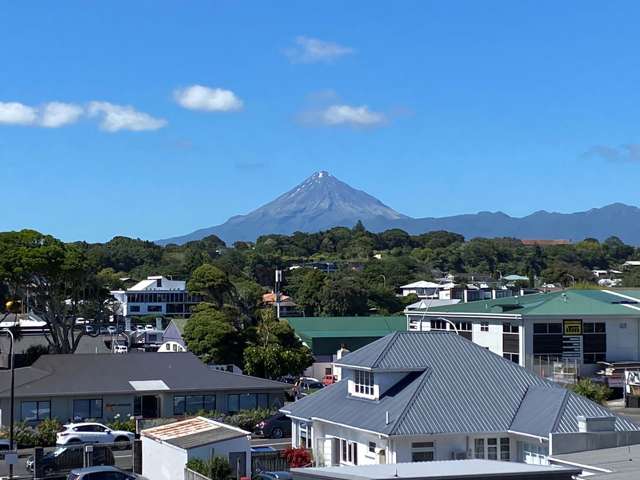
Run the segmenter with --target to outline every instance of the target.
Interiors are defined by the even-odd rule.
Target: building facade
[[[413,331],[429,331],[436,330],[455,331],[476,343],[516,363],[534,369],[547,368],[555,362],[563,362],[567,367],[574,366],[577,375],[589,375],[595,372],[599,361],[640,361],[640,291],[604,289],[600,290],[569,290],[560,292],[544,293],[462,304],[405,311],[408,330]]]
[[[168,279],[162,276],[150,276],[145,280],[141,281],[126,290],[111,291],[111,295],[120,303],[120,313],[123,317],[142,316],[148,315],[185,317],[190,315],[191,308],[201,300],[198,296],[190,294],[187,290],[185,281]]]

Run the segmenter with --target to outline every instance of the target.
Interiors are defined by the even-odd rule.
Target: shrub
[[[304,448],[288,448],[283,451],[281,455],[285,458],[288,463],[290,468],[297,468],[309,466],[312,462],[312,457],[310,451]]]
[[[43,447],[55,445],[56,441],[56,435],[62,428],[61,423],[56,419],[45,419],[38,424],[36,430],[38,442],[38,445]]]
[[[25,422],[19,422],[14,425],[14,440],[17,444],[19,448],[30,448],[38,445],[39,441],[38,434],[35,429]]]
[[[188,468],[207,477],[212,480],[228,480],[232,478],[232,470],[228,461],[222,457],[214,457],[208,460],[190,459],[187,463],[187,468]]]
[[[274,414],[274,410],[268,409],[255,409],[251,410],[244,410],[231,415],[219,417],[217,420],[230,425],[249,431],[253,431],[256,425]]]
[[[602,405],[607,399],[609,399],[613,391],[604,384],[594,382],[590,379],[581,379],[574,385],[570,387],[574,392]]]
[[[113,430],[119,430],[126,431],[134,433],[136,432],[136,422],[134,417],[130,416],[124,419],[119,415],[121,414],[116,414],[113,420],[106,425]]]

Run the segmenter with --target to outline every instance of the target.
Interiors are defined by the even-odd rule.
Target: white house
[[[141,431],[142,447],[142,475],[149,480],[179,480],[185,478],[185,468],[188,461],[192,459],[206,460],[219,456],[228,460],[236,478],[236,472],[241,476],[251,476],[251,448],[250,444],[251,436],[250,432],[202,417],[197,417],[147,429]]]
[[[548,455],[640,442],[640,427],[623,417],[615,415],[603,407],[554,384],[458,335],[446,332],[395,332],[343,357],[339,363],[344,379],[281,409],[292,421],[292,444],[313,449],[314,457],[320,466],[378,464],[473,458],[546,464]]]
[[[168,279],[163,276],[150,276],[145,280],[141,281],[126,290],[111,291],[111,295],[120,303],[121,314],[125,317],[152,315],[165,315],[183,317],[189,315],[191,307],[200,301],[198,297],[187,292],[185,281]]]

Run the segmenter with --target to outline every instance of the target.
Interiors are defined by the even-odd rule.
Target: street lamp
[[[10,329],[5,328],[1,330],[0,329],[0,333],[7,333],[11,340],[9,357],[10,357],[11,378],[10,399],[11,397],[10,412],[10,448],[12,452],[14,449],[14,401],[15,397],[14,366],[14,336]],[[12,462],[9,466],[9,479],[13,478],[13,465]]]

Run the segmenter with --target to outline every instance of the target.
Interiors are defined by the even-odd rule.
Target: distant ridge
[[[360,219],[370,231],[381,231],[392,228],[400,228],[414,235],[435,230],[445,230],[462,234],[467,238],[480,237],[512,237],[524,239],[566,239],[577,241],[590,237],[602,240],[616,235],[629,244],[640,245],[640,208],[618,203],[586,211],[566,214],[541,210],[524,217],[512,217],[502,212],[483,212],[438,218],[431,217],[412,218],[397,212],[366,192],[355,189],[325,171],[319,171],[276,199],[245,215],[234,216],[221,225],[201,229],[186,235],[156,241],[163,245],[172,243],[181,244],[215,234],[229,245],[238,240],[253,241],[262,234],[290,234],[296,231],[314,232],[338,226],[352,227]]]

